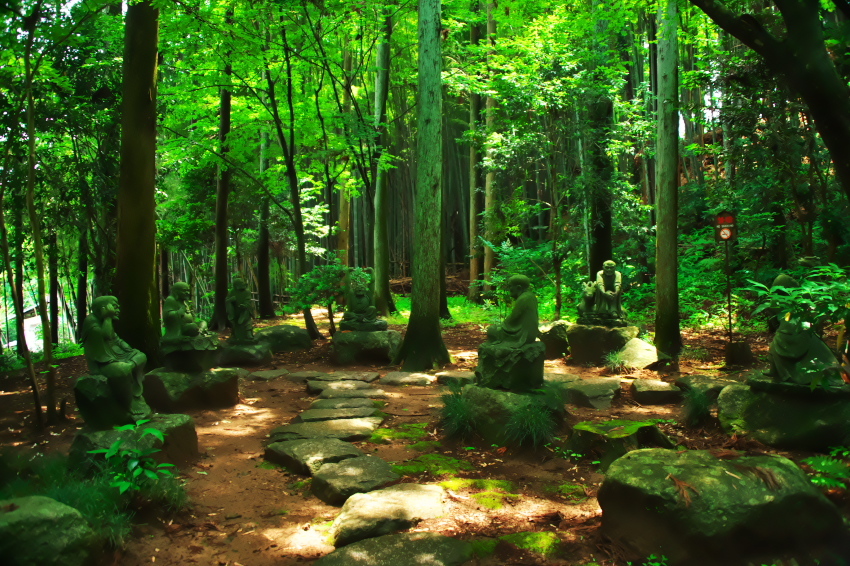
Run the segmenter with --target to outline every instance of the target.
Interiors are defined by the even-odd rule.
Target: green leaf
[[[143,430],[141,437],[148,435],[153,436],[159,440],[159,441],[164,443],[164,434],[160,430],[152,428],[147,428]]]
[[[157,480],[160,478],[159,477],[155,472],[151,470],[145,469],[144,472],[145,476],[153,480]]]

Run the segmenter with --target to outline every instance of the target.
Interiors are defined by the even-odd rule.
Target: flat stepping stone
[[[255,381],[270,381],[285,376],[290,375],[289,371],[285,369],[275,369],[273,370],[263,370],[255,371],[248,375],[248,379]]]
[[[297,382],[311,380],[319,380],[324,379],[331,376],[328,373],[316,371],[306,370],[304,371],[294,372],[289,374],[288,378],[293,381]]]
[[[323,392],[327,389],[340,390],[351,390],[372,388],[369,384],[361,381],[316,381],[312,380],[307,382],[307,389],[309,393],[314,394]]]
[[[659,380],[643,379],[638,379],[633,381],[630,387],[633,399],[637,402],[644,405],[654,405],[674,403],[681,401],[682,393],[680,389],[673,384]]]
[[[474,383],[475,375],[473,371],[446,371],[444,372],[440,372],[436,374],[437,382],[442,385],[447,385],[457,384],[461,386]]]
[[[354,408],[371,408],[375,407],[375,401],[368,398],[339,398],[335,399],[319,399],[315,401],[310,405],[309,410],[318,409],[331,409]]]
[[[688,375],[675,380],[675,384],[684,392],[691,390],[696,390],[700,391],[712,400],[716,400],[719,395],[721,390],[728,385],[739,383],[733,380],[712,377],[704,375]]]
[[[378,398],[385,398],[389,396],[383,390],[370,388],[368,389],[338,390],[339,389],[325,389],[319,396],[320,399],[331,399],[354,398],[369,398],[373,399]]]
[[[578,381],[582,379],[579,375],[571,374],[549,373],[544,373],[544,381],[554,383],[569,383]]]
[[[378,409],[372,406],[367,407],[345,408],[323,409],[309,409],[299,414],[294,422],[310,422],[367,417],[374,416]]]
[[[357,493],[365,493],[385,486],[400,479],[399,475],[394,472],[390,464],[378,457],[366,455],[361,457],[351,458],[338,463],[323,465],[318,471],[314,473],[311,488],[312,493],[321,500],[331,505],[341,506],[351,496]]]
[[[315,377],[314,380],[325,381],[355,381],[372,382],[379,378],[379,372],[335,372]]]
[[[368,439],[381,423],[383,419],[379,417],[367,417],[351,419],[341,419],[313,422],[298,423],[285,425],[273,429],[270,434],[270,443],[292,440],[299,440],[315,438],[335,438],[348,441],[355,441]]]
[[[334,521],[329,533],[333,545],[340,547],[365,539],[393,533],[410,528],[423,520],[442,516],[446,513],[445,490],[437,485],[422,485],[406,483],[392,486],[383,489],[350,496],[346,501],[340,513]]]
[[[292,472],[303,475],[312,475],[326,464],[339,462],[347,459],[364,456],[364,452],[350,443],[331,438],[322,438],[320,439],[311,439],[276,442],[267,446],[265,452],[266,460],[282,465]]]
[[[436,533],[419,532],[394,534],[363,540],[339,549],[314,562],[314,566],[395,566],[406,565],[427,566],[459,566],[469,561],[473,556],[472,544]]]
[[[567,402],[577,406],[601,409],[610,408],[611,403],[615,396],[619,394],[621,386],[620,378],[612,377],[610,378],[590,378],[571,381],[565,384],[565,389],[567,396]]]
[[[399,386],[403,385],[424,386],[431,385],[437,380],[436,376],[425,373],[417,372],[390,372],[379,381],[383,385],[395,385]]]

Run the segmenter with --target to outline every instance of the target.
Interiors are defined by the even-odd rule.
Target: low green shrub
[[[441,411],[441,423],[447,436],[452,437],[465,437],[469,435],[473,432],[473,415],[471,403],[462,394],[462,388],[458,385],[451,385],[448,393],[441,395],[441,399],[443,403],[443,407]]]
[[[461,471],[470,471],[475,468],[468,462],[449,457],[441,454],[423,454],[417,458],[401,464],[392,465],[393,470],[400,475],[406,476],[411,475],[417,475],[425,473],[429,473],[433,476],[439,476],[455,474]]]
[[[712,401],[704,391],[692,387],[683,393],[683,423],[688,427],[695,428],[704,424],[710,419],[711,413]]]

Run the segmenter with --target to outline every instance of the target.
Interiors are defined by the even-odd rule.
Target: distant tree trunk
[[[259,318],[269,319],[275,316],[274,304],[271,289],[270,262],[270,235],[269,231],[270,213],[270,206],[269,197],[265,196],[261,202],[257,255],[257,281],[259,300]],[[264,132],[261,135],[260,162],[260,171],[261,175],[267,168],[267,159],[266,155],[268,143],[268,134]]]
[[[24,206],[22,202],[21,205],[13,207],[14,213],[14,249],[15,255],[14,259],[15,273],[14,284],[21,314],[25,311],[24,289],[23,282],[25,277],[24,268],[24,255],[23,244],[24,240],[23,217],[23,212]],[[18,355],[24,357],[25,342],[18,341],[17,348]],[[23,314],[18,321],[23,325]],[[11,279],[9,284],[12,285]]]
[[[219,332],[228,327],[226,300],[228,289],[228,277],[229,273],[228,250],[229,245],[228,206],[232,173],[226,159],[230,149],[229,136],[231,128],[231,93],[228,87],[231,80],[232,68],[230,61],[230,51],[225,54],[225,64],[223,74],[224,85],[220,92],[219,133],[220,151],[224,159],[218,165],[218,179],[216,192],[215,231],[214,305],[212,318],[210,322],[210,329]],[[233,8],[229,7],[225,17],[225,22],[232,25],[233,15]]]
[[[469,285],[468,296],[469,300],[477,303],[481,301],[481,286],[480,282],[481,270],[481,246],[479,239],[480,214],[481,210],[479,188],[479,166],[480,158],[475,137],[480,117],[481,95],[470,91],[469,100],[469,129],[473,134],[473,138],[470,142],[469,159]],[[480,40],[480,29],[478,23],[470,25],[470,44],[478,47]],[[480,0],[472,0],[472,12],[478,12],[480,5]]]
[[[77,263],[77,275],[75,304],[76,316],[76,341],[81,343],[81,336],[84,318],[87,314],[88,276],[88,256],[89,252],[88,237],[88,227],[81,221],[79,240]]]
[[[160,246],[160,269],[159,271],[161,294],[162,301],[170,295],[171,277],[170,254],[168,248],[164,246]]]
[[[352,224],[351,201],[351,196],[343,185],[340,190],[339,227],[337,242],[337,252],[340,262],[344,266],[351,266],[351,261],[350,257]],[[345,84],[343,95],[343,114],[349,114],[351,110],[351,101],[350,97],[351,89],[352,56],[349,50],[345,49],[343,55],[343,69]],[[338,134],[342,134],[342,130],[338,130]]]
[[[58,244],[56,232],[53,232],[48,235],[48,261],[49,283],[49,309],[50,327],[52,342],[54,346],[59,344],[60,339],[59,335],[60,331],[59,304],[60,300],[59,294],[58,255]]]
[[[157,364],[159,357],[160,321],[157,279],[156,228],[155,204],[156,96],[158,53],[158,10],[148,1],[128,5],[126,13],[124,58],[123,63],[123,96],[118,209],[117,259],[115,288],[122,314],[116,325],[119,336],[131,346],[146,354],[149,367]]]
[[[487,171],[485,177],[485,188],[484,219],[485,239],[492,244],[497,244],[495,230],[496,199],[495,188],[495,172],[491,166]],[[484,251],[484,291],[488,293],[491,289],[490,281],[491,273],[496,264],[495,252],[491,246],[485,244]],[[495,130],[496,106],[495,98],[491,95],[486,97],[485,108],[485,115],[486,131],[488,136],[492,135]],[[497,2],[490,2],[487,6],[488,19],[487,24],[487,37],[490,45],[495,47],[497,26],[494,14],[497,7]],[[493,150],[488,148],[487,155],[492,158]]]
[[[658,64],[659,86],[657,152],[657,175],[656,300],[655,335],[655,345],[660,352],[677,360],[682,344],[679,322],[677,236],[678,198],[678,94],[677,39],[678,13],[676,0],[665,0],[659,8],[659,33]]]
[[[441,240],[441,221],[434,222],[434,218],[441,218],[442,135],[441,36],[440,0],[419,0],[419,35],[417,145],[417,173],[414,242],[415,259],[412,263],[413,287],[411,297],[412,308],[408,326],[396,363],[403,363],[402,368],[406,371],[423,371],[449,362],[450,358],[441,334],[440,316],[440,245],[433,245]]]
[[[374,173],[375,184],[374,205],[375,222],[374,227],[374,271],[375,305],[379,313],[384,316],[397,311],[390,291],[389,278],[389,245],[387,219],[387,183],[388,171],[380,165],[380,161],[386,136],[386,111],[389,86],[390,62],[390,43],[392,32],[392,6],[386,5],[384,9],[384,27],[382,35],[377,46],[377,51],[374,113],[376,133],[376,149],[375,153],[376,169]]]

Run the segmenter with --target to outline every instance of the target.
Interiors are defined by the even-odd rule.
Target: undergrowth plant
[[[462,395],[462,386],[458,384],[454,383],[449,386],[449,392],[440,396],[443,403],[443,407],[441,411],[441,422],[447,436],[452,437],[465,437],[471,434],[473,430],[473,416],[472,407],[470,401]]]
[[[850,483],[850,466],[845,459],[850,455],[850,450],[846,447],[836,447],[831,450],[830,456],[822,455],[818,455],[807,458],[801,461],[805,464],[812,470],[810,474],[810,481],[815,485],[820,487],[846,489]]]
[[[683,424],[688,427],[695,428],[705,424],[711,417],[711,412],[712,402],[708,395],[702,390],[695,388],[691,388],[683,393]]]

